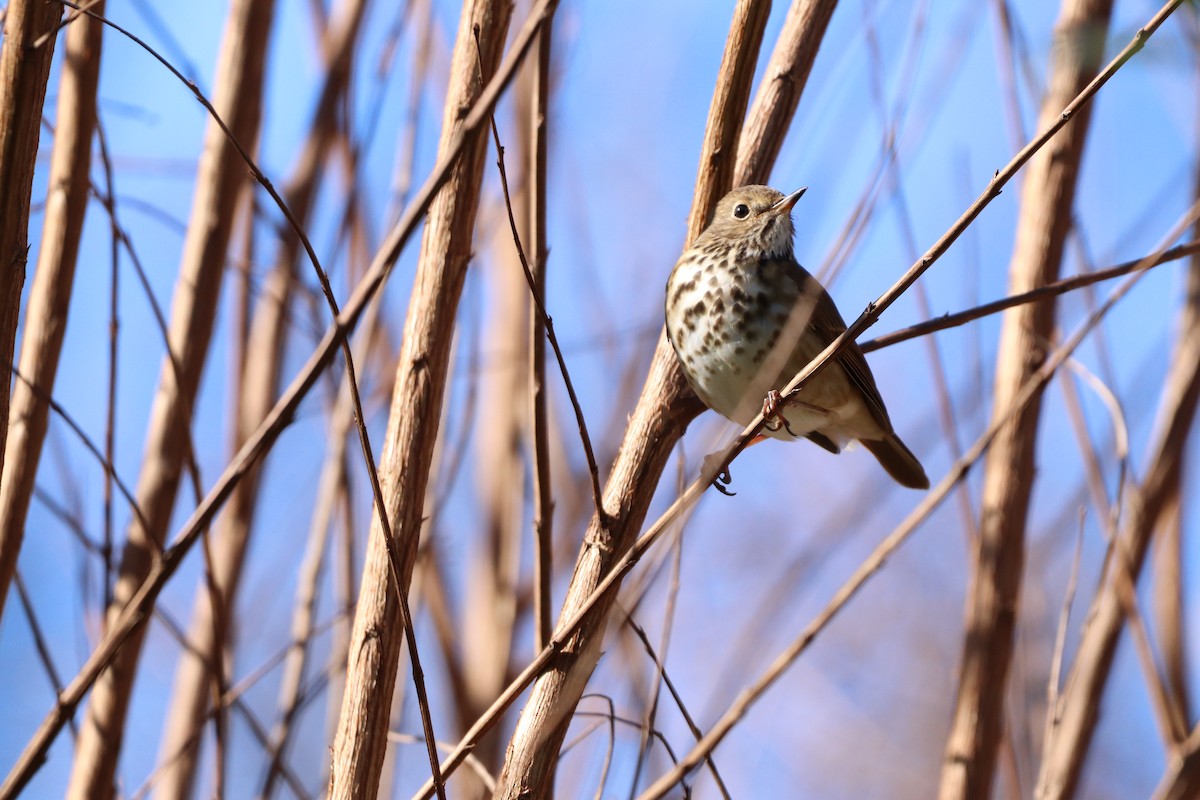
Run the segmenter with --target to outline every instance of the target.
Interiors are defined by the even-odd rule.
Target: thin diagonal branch
[[[939,331],[959,326],[1022,305],[1069,293],[1079,288],[1126,275],[1138,269],[1151,269],[1164,264],[1200,254],[1200,242],[1191,242],[1171,248],[1148,260],[1144,258],[1125,262],[1106,269],[1089,272],[1062,279],[1031,290],[1006,297],[959,312],[944,315],[862,342],[859,347],[865,352],[870,352]]]

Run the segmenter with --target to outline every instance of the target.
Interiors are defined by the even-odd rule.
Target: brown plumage
[[[739,424],[746,425],[764,408],[764,399],[783,386],[847,327],[828,292],[797,262],[793,254],[794,229],[789,212],[804,190],[786,196],[766,186],[747,186],[732,190],[718,203],[711,223],[676,264],[667,283],[666,310],[667,332],[693,388],[706,405]],[[850,344],[763,428],[764,435],[782,439],[805,437],[836,454],[848,440],[860,440],[898,483],[911,488],[928,488],[929,481],[919,461],[896,435],[866,359],[856,344]]]

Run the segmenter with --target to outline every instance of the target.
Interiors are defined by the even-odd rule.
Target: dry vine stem
[[[764,424],[760,415],[712,462],[654,526],[629,547],[614,547],[608,570],[590,562],[582,579],[580,563],[576,568],[576,581],[588,580],[591,591],[566,603],[553,640],[507,688],[483,717],[476,721],[441,767],[448,776],[458,765],[475,740],[490,727],[534,678],[553,678],[556,686],[541,699],[543,707],[556,708],[554,720],[544,711],[539,713],[543,721],[556,726],[576,701],[588,676],[573,676],[569,688],[578,692],[572,698],[559,671],[540,674],[572,642],[570,661],[563,665],[574,673],[584,668],[576,654],[585,646],[595,651],[604,632],[602,624],[621,579],[681,510],[693,502]],[[610,518],[608,529],[598,530],[594,519],[580,559],[594,562],[598,557],[594,536],[599,532],[623,542],[628,525],[642,520],[654,485],[665,461],[665,454],[695,410],[687,405],[689,397],[669,346],[661,337],[644,392],[633,415],[605,497],[619,502],[622,516]],[[1024,146],[1003,169],[997,171],[988,187],[941,238],[893,285],[785,387],[784,396],[793,396],[852,340],[858,336],[948,249],[1035,152],[1047,143],[1143,45],[1183,0],[1172,0],[1162,7],[1122,50],[1062,112],[1052,125]],[[545,740],[537,739],[529,729],[521,747],[547,749]],[[428,781],[416,795],[427,798],[433,789]],[[586,640],[581,641],[574,635],[587,621]],[[740,173],[734,179],[740,183],[751,177]],[[782,74],[768,67],[767,76]],[[754,129],[758,118],[750,121],[748,129]],[[574,580],[570,591],[578,593]],[[551,726],[542,731],[549,737]],[[533,754],[524,757],[532,763]]]
[[[531,406],[531,432],[533,457],[534,537],[534,580],[535,650],[541,650],[548,642],[552,633],[551,599],[553,520],[554,506],[551,476],[549,420],[545,372],[545,327],[543,313],[538,312],[545,302],[547,258],[547,162],[548,148],[547,119],[549,99],[552,26],[549,20],[541,32],[537,45],[537,65],[531,76],[527,151],[530,171],[526,226],[529,233],[529,249],[533,259],[531,266],[534,301],[530,308],[530,346],[529,387]]]
[[[494,297],[486,341],[505,343],[515,356],[499,368],[482,372],[479,395],[487,399],[475,424],[479,438],[479,469],[476,476],[487,511],[486,538],[472,553],[462,623],[456,628],[444,611],[437,633],[452,675],[458,730],[465,730],[488,707],[507,683],[521,599],[518,592],[524,535],[525,466],[522,439],[532,439],[534,515],[534,626],[537,650],[550,638],[549,593],[551,575],[550,524],[552,513],[549,412],[545,390],[545,344],[551,345],[573,408],[591,478],[593,507],[599,508],[599,475],[587,426],[556,335],[544,308],[546,112],[552,19],[541,29],[536,56],[518,80],[513,102],[517,130],[516,149],[518,174],[529,176],[515,192],[509,190],[505,153],[495,116],[490,123],[507,227],[498,224],[492,234]],[[504,740],[495,732],[478,743],[473,755],[482,763],[497,769],[502,762]],[[534,263],[528,260],[522,242],[528,240]],[[471,794],[474,788],[460,785],[457,791]],[[483,789],[494,793],[494,777]],[[443,595],[438,603],[449,606]]]
[[[354,328],[367,305],[382,286],[404,245],[424,216],[435,194],[447,179],[470,134],[484,124],[501,93],[507,88],[555,0],[538,0],[503,61],[418,192],[389,233],[364,276],[291,384],[183,525],[173,545],[152,562],[150,572],[120,614],[110,619],[104,636],[41,723],[0,788],[0,799],[14,797],[26,784],[43,761],[52,742],[105,667],[112,662],[128,638],[143,623],[156,598],[241,479],[278,438],[343,341]]]

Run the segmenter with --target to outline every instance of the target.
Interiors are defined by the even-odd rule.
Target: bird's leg
[[[776,432],[783,428],[790,436],[798,438],[790,426],[786,418],[781,412],[786,403],[779,391],[772,389],[767,394],[763,402],[762,413],[764,420],[764,426],[768,431]]]
[[[764,427],[768,430],[774,432],[779,430],[784,422],[783,418],[779,413],[779,409],[782,404],[782,398],[778,390],[770,389],[763,402],[762,409],[762,415],[764,419]]]
[[[764,427],[773,432],[783,429],[792,437],[799,438],[791,428],[786,418],[781,412],[786,403],[779,391],[771,389],[764,400],[762,412],[764,419]],[[712,486],[727,496],[733,496],[737,493],[727,490],[732,478],[728,467],[721,468],[720,464],[713,463],[714,459],[719,457],[721,453],[713,453],[705,457],[702,467],[703,472],[719,469],[712,482]],[[746,448],[767,440],[763,434],[756,434],[745,444]]]
[[[724,495],[732,497],[737,494],[728,489],[732,479],[728,466],[723,467],[714,461],[720,457],[721,452],[706,455],[702,465],[702,472],[707,472],[711,470],[719,470],[712,481],[711,485]],[[746,443],[743,450],[761,442],[767,441],[768,437],[758,433]],[[784,419],[783,426],[788,425]],[[789,434],[794,435],[788,427]]]

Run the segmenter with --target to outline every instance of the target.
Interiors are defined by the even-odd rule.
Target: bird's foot
[[[727,488],[732,480],[731,474],[727,466],[722,466],[720,459],[723,454],[719,452],[707,455],[704,460],[701,471],[705,474],[716,471],[711,485],[721,493],[731,497],[737,494]]]
[[[779,391],[772,389],[767,394],[763,402],[762,413],[764,420],[764,427],[771,432],[776,432],[783,428],[789,435],[794,437],[798,436],[792,430],[786,418],[781,412],[786,403]]]

